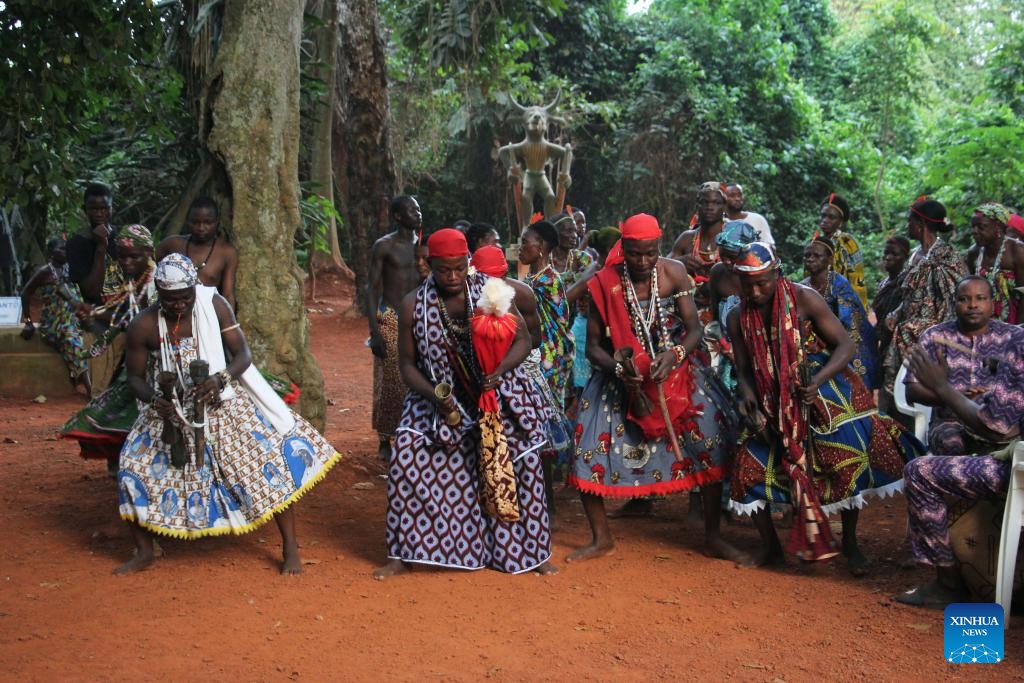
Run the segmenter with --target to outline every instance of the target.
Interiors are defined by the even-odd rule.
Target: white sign
[[[20,297],[0,297],[0,325],[15,326],[20,326],[21,322],[21,302]]]

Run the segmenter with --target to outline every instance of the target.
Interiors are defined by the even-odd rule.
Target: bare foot
[[[113,574],[118,575],[124,575],[144,570],[152,565],[155,561],[155,557],[152,551],[144,553],[136,552],[130,560],[113,570]]]
[[[594,542],[571,553],[566,559],[567,563],[586,560],[609,555],[614,554],[614,543],[610,541],[606,542]]]
[[[283,555],[283,563],[281,569],[281,575],[297,575],[303,573],[303,568],[297,547],[285,548]]]
[[[742,566],[749,564],[752,560],[751,556],[747,553],[742,551],[720,538],[721,537],[707,540],[705,546],[705,554],[709,557],[723,559],[732,561]]]
[[[559,572],[558,568],[549,561],[542,564],[533,570],[535,572],[539,575],[544,576],[553,575]]]
[[[622,507],[615,511],[608,513],[608,517],[613,519],[622,518],[647,517],[653,516],[653,500],[649,498],[634,498],[626,502]]]
[[[749,557],[747,562],[736,563],[739,568],[750,568],[785,564],[785,558],[784,552],[781,547],[775,546],[760,550],[755,556]]]
[[[398,559],[392,559],[382,566],[377,568],[373,573],[374,580],[384,580],[388,578],[409,572],[410,570],[409,565]]]

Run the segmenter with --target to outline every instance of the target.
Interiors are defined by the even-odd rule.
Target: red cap
[[[468,245],[464,234],[459,230],[452,228],[444,228],[431,234],[427,241],[429,252],[431,258],[449,258],[469,255]]]
[[[650,214],[641,213],[628,218],[621,224],[620,228],[622,232],[622,239],[629,240],[648,240],[657,239],[662,236],[662,232],[656,218]]]
[[[472,255],[471,263],[478,271],[492,277],[502,278],[508,273],[508,265],[503,250],[499,247],[492,245],[487,245],[478,248]]]

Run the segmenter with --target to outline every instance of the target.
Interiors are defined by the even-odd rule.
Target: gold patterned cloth
[[[170,462],[170,448],[162,442],[163,421],[150,404],[141,410],[121,452],[118,485],[120,515],[152,532],[183,539],[252,531],[301,497],[326,475],[342,457],[310,424],[295,414],[295,426],[287,433],[279,433],[254,402],[241,383],[233,380],[234,397],[206,407],[206,457],[202,467],[196,467],[192,427],[182,428],[189,459],[183,469],[174,468]],[[193,338],[184,338],[175,350],[181,379],[190,393],[189,362],[198,356]],[[151,356],[151,373],[158,366],[159,352]],[[191,415],[191,405],[183,405],[183,414]]]
[[[391,307],[381,306],[378,312],[378,330],[385,343],[386,355],[384,359],[374,356],[373,376],[374,386],[374,394],[372,410],[372,426],[382,438],[393,436],[400,420],[407,388],[401,376],[398,360],[398,313]]]

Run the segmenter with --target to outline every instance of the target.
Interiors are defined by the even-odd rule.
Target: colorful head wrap
[[[1007,222],[1007,228],[1016,233],[1016,237],[1019,239],[1024,237],[1024,218],[1020,215],[1013,213]]]
[[[1008,209],[1003,205],[993,202],[988,202],[977,207],[974,211],[975,214],[979,214],[983,216],[996,221],[1004,225],[1008,224],[1011,215]]]
[[[741,220],[734,220],[725,223],[720,233],[716,236],[715,241],[720,250],[737,253],[741,251],[743,247],[758,240],[758,232],[753,226],[746,222]]]
[[[725,191],[726,189],[726,185],[718,181],[708,181],[701,184],[698,191],[699,196],[707,192],[718,192],[724,200],[726,197]]]
[[[190,259],[179,253],[171,253],[160,261],[157,265],[154,276],[154,280],[158,288],[164,290],[179,290],[194,287],[198,281],[198,272]]]
[[[469,256],[469,251],[465,235],[459,230],[452,228],[444,228],[431,234],[427,241],[429,252],[431,258],[448,258]]]
[[[654,216],[644,213],[640,213],[627,218],[620,226],[621,232],[621,238],[627,240],[649,240],[658,239],[663,235],[657,220]]]
[[[752,276],[779,269],[781,263],[777,258],[771,245],[763,242],[753,242],[743,248],[733,267],[736,272],[745,275]]]
[[[152,249],[154,245],[152,234],[145,226],[138,224],[133,224],[120,229],[117,236],[116,241],[117,246],[147,248]]]
[[[844,223],[850,220],[850,209],[848,201],[843,197],[833,192],[820,204],[823,206],[832,206],[840,212]]]
[[[492,277],[504,278],[508,271],[508,264],[506,260],[502,249],[493,245],[487,245],[479,248],[473,253],[471,261],[472,265],[480,272]]]

